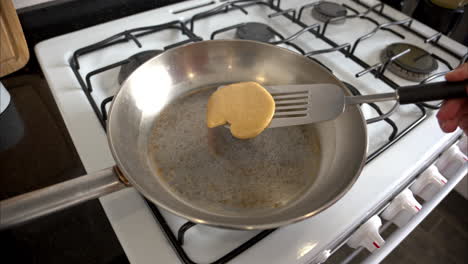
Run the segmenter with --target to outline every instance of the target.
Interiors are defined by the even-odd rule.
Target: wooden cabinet
[[[14,6],[11,0],[0,0],[0,78],[6,75],[21,69],[26,64],[29,59],[29,53],[26,41]]]

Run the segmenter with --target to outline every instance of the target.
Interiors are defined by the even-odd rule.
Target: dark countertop
[[[25,130],[24,135],[18,144],[0,153],[0,200],[5,199],[80,176],[86,173],[77,154],[53,99],[46,81],[38,74],[25,74],[25,69],[12,76],[8,76],[1,81],[10,93],[17,110],[23,122]],[[0,232],[0,246],[2,254],[2,263],[61,263],[129,263],[98,200],[93,200],[80,205],[46,217]]]

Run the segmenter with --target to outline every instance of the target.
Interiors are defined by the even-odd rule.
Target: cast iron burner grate
[[[165,232],[164,233],[169,241],[171,245],[176,252],[180,260],[185,264],[198,264],[189,258],[186,252],[183,248],[185,232],[196,224],[191,222],[187,222],[179,229],[177,237],[175,235],[171,230],[168,224],[163,216],[160,212],[158,208],[152,203],[150,201],[146,200],[147,203],[153,212],[157,220],[162,228]],[[265,230],[259,233],[247,241],[241,244],[223,256],[216,260],[209,264],[222,264],[226,263],[242,253],[270,234],[277,229],[271,229],[269,230]]]
[[[83,79],[80,72],[80,67],[79,58],[84,55],[107,48],[108,47],[127,42],[133,42],[138,48],[142,48],[142,45],[138,38],[165,30],[176,30],[188,38],[180,42],[172,44],[162,48],[165,50],[192,42],[203,40],[186,27],[184,23],[180,21],[173,21],[167,23],[156,25],[130,29],[114,35],[107,38],[94,44],[89,45],[79,49],[74,52],[70,60],[70,65],[80,85],[104,130],[106,130],[106,124],[107,118],[106,105],[112,101],[113,96],[104,99],[99,107],[92,95],[93,89],[91,80],[93,76],[97,75],[115,68],[124,66],[128,64],[135,64],[135,61],[142,59],[143,55],[135,55],[131,57],[94,70],[87,73]],[[121,77],[119,77],[119,81],[126,78],[125,74],[123,72]],[[131,68],[129,66],[128,72]]]

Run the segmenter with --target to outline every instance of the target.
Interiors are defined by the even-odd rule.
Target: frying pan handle
[[[404,104],[424,102],[430,101],[447,99],[456,98],[464,98],[468,97],[468,80],[457,82],[442,82],[430,83],[418,85],[402,87],[397,90],[400,104]]]
[[[55,212],[110,193],[123,189],[127,186],[119,180],[118,172],[113,168],[108,168],[98,172],[80,177],[37,190],[4,200],[0,202],[0,230]]]

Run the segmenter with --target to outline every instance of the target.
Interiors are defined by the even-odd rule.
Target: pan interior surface
[[[295,201],[309,189],[318,173],[320,163],[319,142],[313,125],[268,129],[253,139],[243,140],[233,137],[228,129],[221,127],[210,129],[206,127],[206,106],[209,96],[215,91],[215,87],[201,89],[178,98],[163,109],[155,121],[148,150],[149,156],[153,158],[152,166],[158,173],[162,180],[175,195],[199,209],[216,213],[236,215],[246,213],[253,214],[284,207]]]
[[[199,42],[171,49],[146,62],[130,75],[113,101],[108,122],[108,133],[109,145],[119,168],[132,185],[144,196],[159,207],[196,223],[239,229],[269,229],[292,223],[314,215],[327,208],[343,196],[356,180],[364,163],[367,150],[367,136],[366,125],[359,107],[350,105],[337,119],[311,125],[268,129],[255,138],[247,140],[234,139],[229,130],[223,127],[208,129],[205,122],[206,106],[209,96],[218,86],[231,83],[255,81],[265,86],[272,85],[331,83],[342,87],[346,94],[350,94],[346,87],[322,66],[307,58],[288,50],[264,43],[242,40],[215,40]]]

